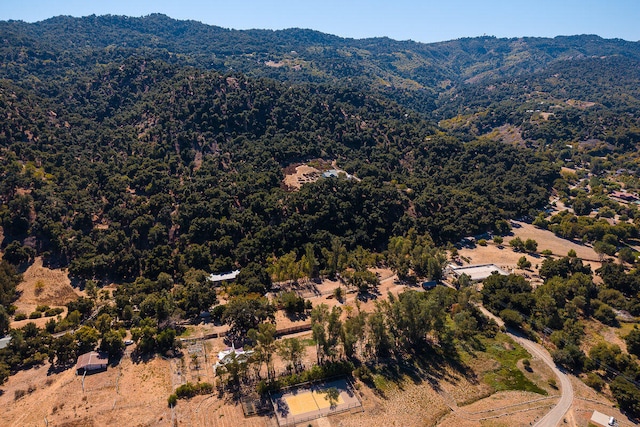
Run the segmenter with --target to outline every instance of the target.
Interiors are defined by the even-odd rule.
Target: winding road
[[[537,357],[547,364],[558,378],[560,383],[561,391],[560,399],[555,407],[548,412],[544,417],[534,424],[534,427],[555,427],[562,422],[565,415],[572,405],[573,399],[573,389],[569,377],[556,366],[547,350],[542,346],[529,340],[511,333],[507,334],[522,346],[533,356]]]
[[[568,375],[560,370],[553,361],[549,353],[543,346],[523,337],[508,331],[507,334],[515,341],[523,347],[533,356],[538,358],[550,367],[559,380],[561,391],[560,399],[554,408],[553,408],[542,418],[534,424],[534,427],[555,427],[561,423],[565,415],[572,405],[574,395],[572,386]],[[481,305],[477,306],[484,314],[493,319],[501,326],[504,326],[504,322],[498,317],[494,315]]]

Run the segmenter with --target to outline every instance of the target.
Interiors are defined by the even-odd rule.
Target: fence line
[[[295,427],[297,424],[302,423],[326,416],[330,415],[334,415],[342,413],[347,412],[355,408],[361,408],[360,412],[364,411],[360,402],[349,404],[345,407],[330,409],[320,409],[310,415],[305,416],[300,418],[292,417],[291,422],[288,416],[285,422],[280,423],[278,420],[279,427]]]

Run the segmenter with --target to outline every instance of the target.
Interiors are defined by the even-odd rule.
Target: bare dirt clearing
[[[20,295],[16,302],[17,312],[21,312],[29,315],[39,305],[47,305],[51,307],[61,307],[66,311],[62,313],[63,318],[67,310],[65,304],[78,298],[83,293],[72,287],[67,271],[62,269],[51,269],[43,266],[43,262],[41,257],[37,257],[34,261],[23,274],[23,281],[16,287]],[[34,322],[39,327],[43,327],[48,318],[39,318],[41,319],[25,320],[11,323],[11,328],[20,328],[30,321]]]
[[[320,178],[321,171],[313,167],[306,165],[301,165],[296,167],[294,173],[287,173],[285,176],[284,182],[287,187],[294,189],[298,189],[305,183],[314,182]]]

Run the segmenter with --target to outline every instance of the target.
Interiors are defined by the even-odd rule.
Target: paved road
[[[566,413],[571,407],[573,400],[573,389],[569,377],[557,368],[548,351],[542,346],[527,339],[509,333],[509,335],[527,350],[531,354],[539,358],[547,364],[558,378],[560,383],[561,391],[561,396],[559,401],[556,406],[552,409],[541,419],[533,427],[555,427],[561,423]]]
[[[561,396],[558,404],[533,426],[536,427],[555,427],[561,423],[566,413],[571,407],[573,400],[573,389],[570,381],[568,375],[558,369],[547,350],[542,346],[530,340],[507,331],[509,336],[525,348],[531,355],[539,358],[550,367],[559,380],[561,389]],[[477,306],[484,314],[493,319],[501,326],[504,326],[504,322],[498,317],[494,315],[481,305]]]

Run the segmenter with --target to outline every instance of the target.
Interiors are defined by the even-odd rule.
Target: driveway
[[[527,350],[531,355],[540,359],[551,368],[555,375],[558,377],[561,390],[561,396],[558,404],[534,425],[534,427],[555,427],[561,423],[566,413],[571,407],[573,400],[573,389],[569,377],[556,366],[549,353],[543,346],[528,339],[508,331],[507,334]],[[493,319],[501,326],[504,326],[504,322],[498,317],[494,315],[481,305],[477,306],[484,314]]]

